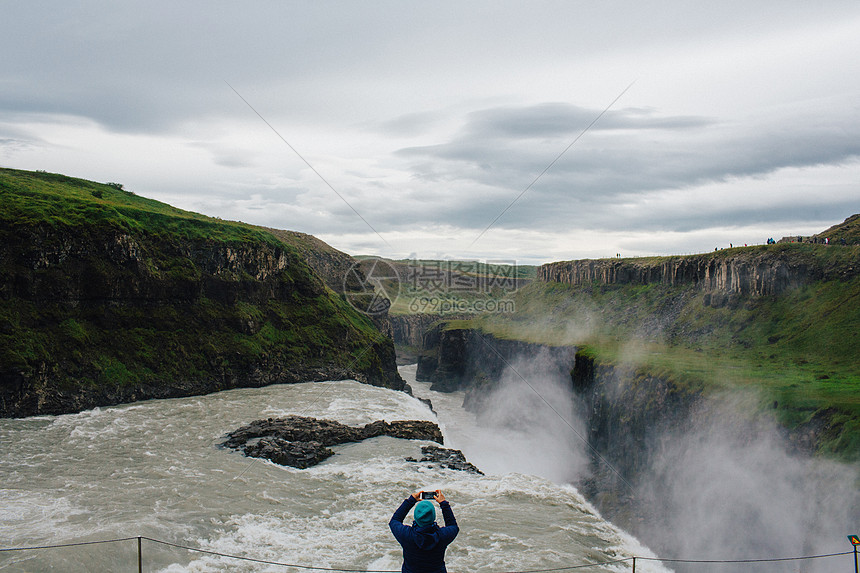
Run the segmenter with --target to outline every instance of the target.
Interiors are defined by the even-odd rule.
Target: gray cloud
[[[493,226],[503,234],[586,231],[694,232],[717,226],[802,220],[811,214],[836,221],[857,210],[844,192],[783,196],[770,187],[764,200],[733,199],[703,206],[703,188],[757,189],[757,180],[782,177],[785,170],[854,165],[860,153],[860,110],[855,102],[860,85],[849,65],[859,47],[850,26],[860,20],[857,2],[840,0],[819,7],[795,0],[696,5],[678,0],[662,0],[659,6],[624,6],[546,1],[522,4],[479,1],[464,4],[330,3],[248,5],[231,2],[17,3],[4,7],[4,33],[0,38],[0,154],[10,166],[64,171],[99,180],[123,180],[145,194],[216,215],[325,234],[369,235],[369,245],[380,242],[360,218],[285,149],[270,130],[226,85],[227,80],[292,143],[376,229],[404,235],[431,228],[471,239],[518,196],[632,78],[638,83]],[[840,174],[827,184],[843,183],[851,175]],[[502,251],[510,248],[504,238],[494,244]]]
[[[781,229],[785,229],[785,234],[790,234],[792,226],[802,222],[837,222],[860,210],[860,204],[855,200],[839,198],[835,200],[822,200],[821,195],[811,195],[804,201],[780,202],[777,197],[765,205],[751,206],[729,200],[721,209],[698,209],[689,205],[680,205],[674,210],[655,210],[644,208],[633,217],[619,216],[615,220],[603,216],[599,222],[600,227],[606,229],[616,229],[633,228],[640,231],[657,233],[667,231],[687,233],[706,228],[721,227],[730,228],[734,227],[757,226],[770,229],[770,233],[778,233]],[[765,237],[758,237],[759,242],[764,242]],[[824,230],[825,226],[821,226],[820,230]]]
[[[539,220],[546,224],[563,226],[565,221],[578,221],[576,225],[686,230],[708,218],[716,225],[721,217],[736,224],[766,218],[790,207],[786,205],[767,206],[768,217],[762,211],[739,205],[728,206],[724,212],[699,213],[673,221],[679,214],[672,210],[656,213],[642,207],[640,216],[622,216],[612,207],[659,190],[682,189],[704,184],[753,177],[764,177],[780,169],[842,164],[860,158],[860,122],[827,116],[754,118],[749,124],[720,124],[702,117],[659,117],[656,113],[622,110],[603,119],[557,162],[499,221],[499,227],[518,228]],[[482,220],[488,221],[516,198],[601,110],[585,110],[568,105],[548,104],[507,110],[497,108],[471,114],[460,131],[447,143],[399,150],[398,155],[413,162],[411,166],[417,177],[430,183],[449,184],[468,180],[499,192],[464,198],[462,210],[452,219],[463,226],[479,226]],[[818,211],[832,215],[851,206],[847,201],[818,196],[808,202],[819,205]]]
[[[392,119],[387,120],[375,126],[370,126],[371,129],[385,134],[411,136],[412,135],[420,135],[436,124],[445,116],[440,112],[416,112],[401,115]]]
[[[13,156],[16,152],[31,149],[34,147],[34,143],[30,141],[26,140],[10,138],[0,138],[0,154],[8,156]]]
[[[85,1],[73,7],[61,3],[33,6],[18,4],[3,7],[7,28],[0,42],[4,55],[0,109],[22,113],[62,113],[90,118],[113,130],[155,132],[172,130],[178,122],[204,118],[214,113],[242,116],[246,111],[223,82],[228,79],[268,110],[290,103],[306,106],[299,114],[314,106],[315,95],[295,95],[321,79],[360,73],[374,44],[374,26],[365,25],[374,16],[356,8],[339,13],[330,7],[309,5],[297,11],[274,7],[258,9],[227,2],[177,4],[133,2],[116,5]]]
[[[217,165],[230,168],[248,168],[253,167],[256,163],[256,159],[252,151],[239,149],[235,146],[227,146],[223,144],[215,143],[204,141],[196,141],[188,144],[190,147],[201,149],[208,153],[211,157],[213,162]]]
[[[474,139],[490,140],[496,138],[550,138],[563,137],[571,139],[578,135],[597,118],[601,111],[563,103],[551,102],[526,107],[512,108],[496,108],[474,112],[469,117],[464,131]],[[654,129],[669,130],[699,128],[709,125],[713,122],[705,118],[689,116],[659,117],[654,110],[639,108],[607,111],[592,127],[592,131],[619,130],[643,130]]]

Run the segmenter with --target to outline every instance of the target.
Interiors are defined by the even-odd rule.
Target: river
[[[199,397],[147,401],[67,415],[0,420],[0,509],[0,547],[29,547],[142,536],[190,547],[279,563],[356,570],[400,570],[400,550],[386,526],[392,512],[411,491],[441,488],[451,502],[462,531],[447,553],[449,571],[491,572],[554,568],[654,555],[634,538],[603,519],[573,487],[554,481],[556,453],[530,443],[525,431],[494,432],[461,408],[462,394],[441,395],[414,381],[414,365],[401,370],[418,395],[431,397],[439,417],[422,402],[403,393],[347,381],[309,383],[227,391]],[[290,414],[313,416],[358,426],[375,420],[424,419],[440,422],[448,447],[460,448],[486,475],[482,476],[405,461],[406,456],[420,457],[421,443],[385,437],[334,447],[336,455],[308,470],[285,468],[217,447],[226,433],[254,419]],[[7,572],[42,571],[84,572],[137,570],[137,539],[112,543],[0,553],[0,570]],[[242,561],[142,540],[143,570],[169,573],[223,571],[301,571],[305,569]],[[629,562],[591,567],[586,571],[630,571]],[[656,562],[637,561],[637,571],[667,571]]]

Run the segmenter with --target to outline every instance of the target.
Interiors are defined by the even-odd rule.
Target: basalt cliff
[[[856,264],[856,246],[860,244],[860,214],[856,214],[818,234],[808,237],[797,236],[795,240],[782,239],[778,244],[738,247],[697,255],[564,261],[545,264],[538,268],[538,281],[575,285],[594,285],[657,284],[671,286],[695,285],[704,292],[722,295],[747,296],[777,295],[818,281],[835,280],[849,280],[860,275],[860,264]],[[830,253],[851,253],[848,257],[821,256],[822,251],[814,249],[797,249],[801,246],[825,245],[833,249]]]
[[[713,295],[714,303],[733,297],[777,295],[822,280],[847,280],[860,274],[860,265],[829,264],[827,260],[807,256],[779,245],[756,248],[736,248],[703,255],[632,259],[575,260],[545,264],[538,268],[538,280],[545,282],[554,282],[571,285],[599,285],[656,284],[668,286],[697,286],[702,292]]]
[[[143,399],[185,396],[238,387],[330,379],[353,378],[366,383],[402,390],[404,383],[397,373],[393,343],[324,282],[311,266],[344,264],[326,254],[309,261],[308,256],[264,229],[209,218],[135,196],[116,184],[100,184],[59,175],[0,169],[0,417],[54,414]]]

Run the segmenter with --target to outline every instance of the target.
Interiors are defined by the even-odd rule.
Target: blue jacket
[[[394,513],[389,523],[390,528],[394,536],[403,548],[404,561],[401,569],[402,573],[447,573],[444,561],[445,549],[455,538],[459,531],[454,515],[449,503],[445,501],[440,504],[445,526],[440,528],[436,523],[426,526],[419,526],[415,524],[409,526],[402,524],[409,511],[417,502],[411,494]]]

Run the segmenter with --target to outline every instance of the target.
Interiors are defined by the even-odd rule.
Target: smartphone
[[[436,492],[434,491],[423,491],[422,494],[421,498],[424,500],[434,500],[435,498]]]

